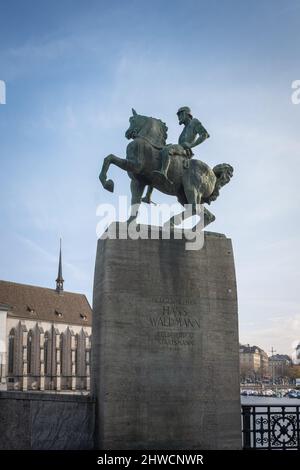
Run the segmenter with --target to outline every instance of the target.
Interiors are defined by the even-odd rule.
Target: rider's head
[[[179,124],[185,124],[193,117],[191,113],[191,109],[189,107],[185,106],[182,107],[177,110],[177,115],[179,120]]]

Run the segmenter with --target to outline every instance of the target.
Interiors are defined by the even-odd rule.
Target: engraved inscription
[[[191,313],[189,303],[183,300],[181,303],[176,303],[168,298],[157,298],[155,303],[159,303],[159,308],[156,308],[152,314],[148,318],[148,325],[157,332],[150,334],[149,340],[150,339],[161,346],[168,349],[190,348],[194,346],[195,336],[195,331],[200,329],[200,320]],[[167,300],[166,305],[162,302]]]
[[[186,309],[181,307],[172,305],[172,306],[167,305],[163,305],[162,310],[159,315],[154,316],[154,315],[149,318],[151,326],[158,328],[168,328],[175,327],[187,329],[189,328],[193,329],[197,328],[200,329],[200,324],[198,319],[190,315]]]
[[[171,346],[193,346],[194,342],[194,337],[193,333],[175,332],[164,332],[158,331],[154,337],[155,341],[157,341],[160,345]]]
[[[171,296],[169,296],[165,297],[161,296],[159,297],[155,297],[151,299],[153,303],[164,304],[168,304],[187,305],[194,305],[196,304],[196,300],[191,298],[183,297],[175,296],[177,297]]]

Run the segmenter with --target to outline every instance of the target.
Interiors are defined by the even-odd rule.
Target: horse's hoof
[[[136,216],[130,216],[126,223],[129,224],[130,224],[135,221],[136,224]]]
[[[114,182],[111,180],[109,180],[105,183],[104,188],[110,192],[113,192],[114,190]]]

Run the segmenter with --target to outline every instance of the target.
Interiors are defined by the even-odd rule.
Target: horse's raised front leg
[[[104,158],[104,159],[101,171],[99,177],[100,181],[105,189],[111,192],[115,191],[114,190],[114,183],[111,179],[107,180],[107,173],[109,168],[111,164],[113,164],[126,171],[134,171],[135,167],[133,163],[129,160],[120,158],[112,154],[111,154]]]
[[[137,217],[141,201],[145,186],[145,184],[135,179],[132,179],[130,187],[131,189],[131,213],[127,223],[129,223]]]

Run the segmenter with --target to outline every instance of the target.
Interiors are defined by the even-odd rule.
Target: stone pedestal
[[[235,449],[241,448],[237,299],[234,262],[231,241],[223,235],[207,232],[203,249],[196,251],[185,251],[185,240],[99,240],[98,245],[95,271],[92,355],[93,392],[97,401],[95,446],[99,449]]]

